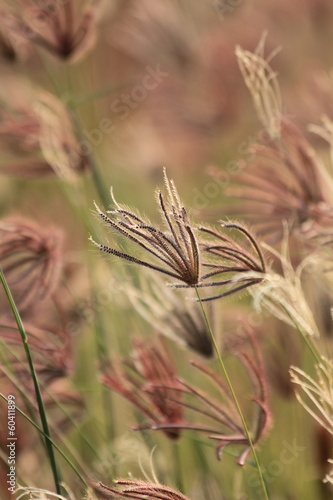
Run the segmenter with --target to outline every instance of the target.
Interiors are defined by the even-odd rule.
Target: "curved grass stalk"
[[[268,490],[264,478],[263,473],[258,456],[255,449],[251,436],[238,400],[221,355],[209,322],[207,314],[204,307],[197,287],[195,287],[196,293],[207,327],[211,337],[212,343],[218,359],[221,368],[224,375],[233,400],[240,418],[254,458],[259,476],[261,485],[265,500],[269,500]]]
[[[50,463],[51,468],[53,475],[56,491],[60,496],[62,491],[61,485],[61,481],[53,449],[53,443],[51,439],[49,427],[45,407],[43,401],[39,383],[32,359],[27,336],[19,313],[1,267],[0,268],[0,279],[15,319],[21,337],[29,368],[33,382],[38,406],[38,408],[45,440],[45,445]]]
[[[57,406],[70,421],[73,426],[78,432],[80,437],[88,446],[90,450],[95,456],[98,460],[100,458],[91,442],[88,439],[81,431],[78,425],[70,414],[57,398],[42,384],[40,384],[43,390],[44,390]],[[51,428],[53,433],[57,435],[57,437],[61,438],[64,445],[68,451],[72,456],[85,474],[88,472],[84,470],[85,467],[77,453],[69,442],[64,433],[60,431],[58,427],[55,426],[50,423]],[[2,366],[1,370],[5,375],[13,384],[16,388],[24,400],[25,404],[29,406],[30,414],[30,418],[34,416],[34,408],[32,403],[25,393],[20,387],[19,382],[13,373],[9,373],[9,371]],[[8,350],[13,354],[10,349]]]
[[[82,482],[87,489],[89,486],[73,463],[70,461],[66,455],[52,439],[50,436],[46,435],[41,427],[37,424],[24,412],[20,408],[16,407],[16,409],[20,415],[22,415],[31,425],[37,429],[40,434],[44,436],[45,440],[49,442],[51,446],[55,448],[62,457],[72,469],[78,477]],[[0,397],[7,402],[9,401],[4,394],[0,393]],[[56,494],[61,495],[61,492]]]

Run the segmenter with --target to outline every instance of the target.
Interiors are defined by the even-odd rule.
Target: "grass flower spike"
[[[166,486],[141,480],[131,480],[123,479],[115,481],[117,488],[109,487],[101,483],[95,487],[97,491],[102,493],[104,498],[112,500],[116,498],[124,498],[142,500],[154,500],[158,499],[165,500],[190,500],[179,492]]]
[[[317,381],[315,380],[302,370],[299,368],[292,366],[290,370],[291,377],[291,381],[300,388],[306,397],[305,399],[301,396],[300,392],[296,392],[297,399],[313,418],[333,436],[333,361],[323,358],[321,363],[316,366]]]
[[[229,196],[240,201],[237,207],[229,209],[228,213],[244,216],[255,225],[259,233],[264,236],[272,242],[279,240],[283,237],[283,220],[290,222],[292,234],[297,234],[307,241],[328,231],[332,234],[332,226],[333,208],[330,201],[332,188],[332,181],[328,180],[328,176],[320,160],[302,134],[290,121],[283,119],[281,123],[281,135],[279,139],[272,140],[266,136],[262,137],[262,143],[258,142],[250,145],[248,149],[249,159],[244,162],[242,171],[235,180],[236,187],[227,190]],[[218,177],[218,171],[212,174]]]
[[[245,289],[262,281],[266,271],[266,265],[259,244],[251,233],[241,225],[236,223],[230,223],[222,224],[223,229],[234,229],[246,240],[241,244],[234,239],[209,228],[203,227],[197,227],[198,234],[209,236],[203,242],[198,239],[194,226],[190,223],[186,210],[182,204],[173,181],[169,181],[164,170],[164,177],[167,190],[167,202],[160,190],[156,192],[163,223],[163,229],[156,228],[129,209],[120,205],[113,199],[117,209],[107,212],[111,217],[105,214],[95,204],[98,215],[114,230],[140,247],[153,258],[151,262],[99,243],[90,238],[93,243],[102,251],[156,271],[179,281],[170,285],[176,288],[183,288],[198,287],[202,288],[221,287],[223,291],[208,297],[203,297],[202,301],[209,301],[224,297]],[[227,279],[219,280],[220,276],[228,273]],[[210,272],[200,275],[205,267]]]
[[[242,445],[243,449],[236,460],[239,465],[244,465],[247,457],[251,450],[248,437],[244,431],[242,422],[228,386],[224,380],[212,370],[198,362],[192,361],[191,365],[203,374],[219,392],[219,398],[212,397],[212,394],[196,387],[183,379],[179,379],[179,387],[158,385],[160,389],[164,388],[164,394],[166,398],[172,397],[165,390],[172,390],[178,395],[176,399],[173,395],[172,402],[189,410],[188,416],[178,423],[167,421],[163,423],[155,423],[144,427],[151,430],[174,431],[186,430],[202,433],[217,443],[216,448],[217,458],[221,460],[224,447],[231,445]],[[253,432],[252,441],[255,446],[266,436],[271,426],[272,421],[270,407],[268,400],[268,390],[262,355],[254,333],[248,329],[246,333],[251,349],[239,348],[234,353],[246,371],[253,389],[252,401],[257,405],[252,417]],[[184,395],[187,399],[183,400]]]
[[[177,396],[176,388],[180,387],[173,361],[164,344],[156,344],[145,346],[143,342],[136,342],[134,348],[132,359],[123,363],[126,369],[122,370],[121,367],[111,367],[102,375],[102,381],[107,387],[123,396],[130,402],[144,415],[149,418],[149,423],[144,428],[153,426],[165,425],[166,423],[179,424],[182,420],[183,407],[177,402],[172,402]],[[179,437],[180,432],[177,428],[168,430],[167,427],[164,432],[169,438],[174,439]]]
[[[202,283],[197,286],[201,287],[222,287],[223,291],[212,296],[203,298],[202,301],[206,301],[213,300],[227,296],[243,290],[253,285],[260,283],[264,278],[266,271],[265,259],[258,243],[251,233],[247,229],[241,225],[236,223],[221,224],[224,229],[234,229],[243,236],[249,245],[239,243],[234,238],[228,237],[214,230],[204,227],[198,228],[204,233],[214,238],[201,244],[204,252],[210,259],[202,264],[209,272],[202,276]],[[227,275],[227,279],[220,280],[215,278]]]
[[[306,336],[313,337],[319,337],[319,331],[314,316],[304,292],[302,282],[303,275],[306,271],[311,272],[311,266],[316,265],[318,270],[322,265],[317,255],[311,254],[307,257],[294,269],[290,259],[287,236],[286,234],[283,242],[281,254],[266,244],[266,247],[281,263],[283,274],[271,271],[266,274],[265,281],[260,288],[251,291],[254,298],[254,307],[258,310],[265,308],[282,321],[294,327],[296,325]]]
[[[277,73],[270,67],[269,62],[280,49],[276,49],[265,61],[263,55],[266,35],[264,35],[260,41],[256,50],[254,53],[243,49],[239,46],[236,47],[236,56],[245,82],[250,91],[257,114],[259,119],[271,138],[275,138],[279,137],[280,131],[280,121],[282,104],[279,86],[277,78]]]
[[[0,263],[10,286],[20,311],[24,310],[49,296],[55,288],[58,282],[62,263],[62,254],[61,249],[62,235],[57,229],[51,228],[46,230],[28,220],[22,219],[10,219],[0,222]]]
[[[300,403],[305,409],[329,434],[333,435],[333,361],[322,357],[321,363],[316,366],[316,380],[301,369],[292,365],[290,369],[291,380],[295,385],[299,387],[300,391],[296,391],[296,397]],[[325,477],[323,481],[333,484],[333,469]],[[328,460],[329,463],[333,463],[333,460]]]
[[[151,261],[147,261],[98,243],[91,239],[94,244],[102,251],[115,255],[126,260],[159,272],[182,282],[189,287],[199,284],[200,265],[199,258],[199,246],[193,229],[188,218],[187,212],[181,202],[173,181],[168,179],[164,170],[164,178],[167,191],[167,202],[161,191],[157,191],[157,197],[163,223],[162,230],[153,226],[134,212],[120,205],[113,199],[116,209],[108,212],[110,217],[103,213],[96,204],[96,209],[98,214],[112,229],[133,242],[144,250],[146,254],[154,259]]]

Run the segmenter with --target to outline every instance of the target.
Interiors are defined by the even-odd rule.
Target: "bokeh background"
[[[211,441],[187,435],[175,442],[158,433],[132,432],[131,427],[141,418],[129,404],[100,384],[100,370],[106,360],[131,355],[131,337],[148,339],[159,334],[156,325],[141,318],[129,298],[129,289],[140,281],[136,269],[98,253],[88,239],[90,234],[111,244],[113,237],[94,215],[94,198],[104,210],[112,203],[109,192],[111,185],[117,201],[137,208],[154,221],[158,220],[154,193],[156,186],[163,186],[163,165],[176,184],[189,213],[195,220],[211,223],[224,218],[233,202],[226,193],[237,173],[237,160],[247,160],[247,146],[256,141],[261,128],[235,56],[236,45],[253,52],[265,35],[265,56],[280,48],[269,65],[278,73],[283,113],[294,123],[324,161],[329,165],[330,145],[309,131],[308,124],[319,124],[324,115],[333,120],[332,52],[333,40],[333,3],[329,0],[271,0],[213,0],[199,1],[115,0],[91,4],[96,16],[88,45],[66,60],[18,35],[18,27],[3,14],[0,23],[1,76],[0,95],[0,214],[3,232],[7,221],[30,221],[56,243],[45,250],[49,258],[56,259],[54,247],[60,252],[61,270],[54,274],[55,286],[21,311],[37,344],[36,351],[55,440],[63,446],[87,479],[109,482],[116,477],[151,475],[150,454],[159,480],[173,487],[181,486],[191,500],[261,498],[254,467],[238,468],[232,451],[217,462]],[[295,330],[276,319],[253,311],[248,296],[218,301],[214,320],[219,346],[226,350],[245,319],[258,329],[268,376],[274,426],[260,450],[272,499],[330,499],[333,491],[322,483],[332,448],[331,437],[297,404],[288,374],[290,364],[312,365],[305,349]],[[18,415],[17,483],[52,489],[52,479],[38,433]],[[11,329],[5,298],[2,294],[2,394],[14,393],[25,408],[19,384],[34,398],[24,370],[13,362],[23,355]],[[207,383],[187,364],[189,359],[201,357],[168,340],[173,357],[182,375],[199,385]],[[323,326],[323,353],[331,352],[330,299],[318,292],[312,300]],[[248,381],[231,355],[225,354],[233,380],[245,406],[250,406]],[[68,466],[59,459],[64,479],[76,498],[83,498],[82,486]],[[12,11],[19,16],[38,7],[38,2],[2,2],[2,13]],[[78,141],[85,155],[74,169],[70,152]],[[43,370],[39,345],[52,346],[48,367]],[[57,146],[67,158],[70,170],[61,171],[55,152]],[[6,405],[1,400],[1,435],[4,428]],[[2,473],[6,472],[6,449],[1,448]],[[3,479],[0,498],[10,498]],[[221,183],[209,175],[219,169]],[[85,2],[73,1],[78,10]],[[289,454],[286,462],[282,459],[287,448]],[[207,362],[216,368],[215,360]]]

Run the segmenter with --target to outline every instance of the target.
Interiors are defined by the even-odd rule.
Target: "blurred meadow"
[[[333,326],[332,322],[333,162],[333,81],[331,49],[333,42],[333,3],[329,0],[207,0],[203,2],[178,0],[0,0],[0,265],[2,269],[0,299],[0,499],[91,500],[123,498],[173,500],[328,500],[333,497]]]

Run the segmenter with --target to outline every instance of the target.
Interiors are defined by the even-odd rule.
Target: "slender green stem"
[[[49,459],[55,484],[56,492],[61,495],[62,490],[60,476],[58,470],[51,439],[48,422],[40,388],[37,375],[33,363],[26,333],[19,313],[1,267],[0,268],[0,279],[12,310],[22,341],[29,367],[34,386],[43,432],[45,439],[45,444]]]
[[[66,455],[58,446],[52,439],[49,435],[46,435],[41,427],[37,424],[24,412],[19,408],[17,406],[16,409],[18,412],[20,414],[32,425],[39,431],[39,433],[43,435],[46,441],[50,442],[51,446],[53,446],[59,453],[69,465],[75,473],[85,486],[86,487],[88,488],[88,485],[80,473],[74,465],[68,458]],[[0,392],[0,397],[4,400],[8,402],[8,399],[1,393]],[[60,493],[56,493],[60,495],[62,494]]]
[[[224,375],[233,400],[240,418],[247,438],[252,451],[253,455],[257,468],[260,479],[265,500],[269,500],[268,492],[267,490],[258,456],[254,447],[254,445],[241,408],[234,390],[226,368],[218,347],[208,319],[206,311],[204,307],[197,287],[195,287],[197,297],[200,304],[203,315],[211,338],[213,345],[215,351],[220,365]]]
[[[49,391],[45,385],[40,384],[43,390],[64,414],[68,418],[72,425],[78,432],[80,437],[89,448],[90,450],[98,460],[101,459],[95,448],[79,427],[75,420],[58,399]],[[58,427],[51,424],[50,425],[52,433],[61,439],[63,444],[79,466],[83,472],[87,476],[87,471],[85,471],[85,466],[78,452],[74,448],[70,441],[62,431]],[[34,418],[35,408],[21,387],[19,382],[13,374],[9,373],[9,371],[1,366],[1,370],[17,389],[21,396],[27,408],[31,419]],[[12,351],[12,355],[23,365],[18,357]],[[43,439],[43,434],[41,434],[41,438]]]

